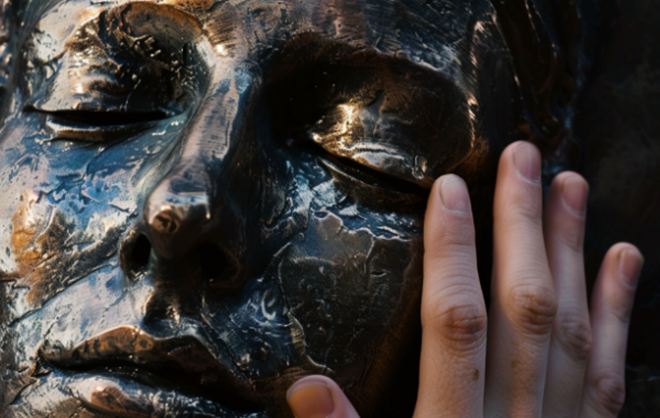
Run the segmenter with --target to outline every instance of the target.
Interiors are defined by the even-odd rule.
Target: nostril
[[[150,257],[151,251],[151,245],[149,241],[146,236],[141,234],[137,239],[132,249],[130,256],[130,266],[133,271],[139,271],[143,269],[148,265]]]
[[[148,238],[144,235],[139,233],[135,230],[132,230],[122,244],[120,251],[120,264],[127,277],[134,278],[136,277],[145,271],[150,261],[152,247]]]
[[[234,289],[238,287],[242,284],[237,261],[229,257],[228,254],[216,245],[212,244],[203,244],[194,252],[197,254],[202,278],[214,289]]]

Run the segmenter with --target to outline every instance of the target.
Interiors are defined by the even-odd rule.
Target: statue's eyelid
[[[29,100],[32,106],[46,110],[92,110],[89,101],[96,100],[85,96],[86,92],[97,93],[96,96],[104,96],[98,110],[108,106],[117,111],[122,104],[122,98],[134,100],[136,95],[134,90],[141,87],[143,96],[160,96],[161,107],[195,93],[210,66],[205,57],[212,49],[198,21],[191,15],[173,6],[146,2],[121,5],[100,11],[92,16],[85,12],[85,19],[68,26],[64,31],[49,33],[38,30],[40,22],[33,31],[24,60],[26,69],[34,74],[28,91],[31,97],[39,96],[41,87],[48,88],[49,80],[60,76],[62,85],[71,85],[71,89],[62,88],[58,90],[59,97],[80,95],[46,109],[34,100]],[[61,12],[52,8],[53,14],[46,13],[40,20],[56,21]],[[158,88],[145,89],[145,84],[154,79],[153,74],[165,74],[158,77]],[[107,98],[108,94],[117,96],[114,106],[112,98]],[[173,92],[167,97],[166,88]]]
[[[411,187],[430,188],[434,180],[433,163],[426,160],[428,153],[423,145],[427,139],[424,129],[419,126],[417,116],[391,105],[400,94],[397,89],[414,89],[414,93],[406,92],[409,98],[419,99],[428,104],[441,102],[448,88],[440,82],[409,77],[405,69],[411,67],[420,74],[426,74],[431,71],[405,59],[373,54],[367,57],[368,65],[362,66],[337,64],[333,67],[316,70],[318,74],[303,82],[305,75],[284,77],[273,88],[275,100],[270,106],[278,114],[284,106],[279,106],[280,101],[287,99],[287,113],[274,118],[276,124],[281,125],[274,129],[296,137],[296,144],[309,143],[343,161],[350,161],[369,170],[409,183]],[[446,118],[438,117],[436,121],[422,120],[434,129],[441,121],[448,122]],[[340,93],[334,92],[326,95],[323,90],[336,85]],[[381,72],[380,66],[389,63],[390,67]],[[318,95],[309,91],[322,91]],[[292,125],[297,128],[287,132]],[[383,78],[374,84],[378,76]],[[301,92],[292,95],[291,91]],[[324,81],[327,76],[331,81]],[[344,98],[336,100],[339,95]]]

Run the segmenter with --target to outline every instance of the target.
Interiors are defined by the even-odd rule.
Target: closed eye
[[[348,45],[315,40],[301,39],[280,57],[267,77],[266,102],[271,113],[273,134],[282,141],[293,139],[300,144],[304,142],[315,143],[326,151],[315,150],[314,154],[334,156],[345,174],[355,173],[354,179],[369,171],[369,178],[380,178],[384,189],[396,190],[409,194],[413,184],[428,191],[437,177],[441,174],[454,171],[474,150],[479,131],[475,128],[466,91],[450,77],[414,63],[404,58],[391,56],[367,49],[354,50]]]
[[[131,2],[103,10],[93,18],[83,20],[70,36],[50,38],[35,30],[31,35],[23,58],[28,80],[28,106],[22,109],[38,117],[51,140],[69,140],[94,143],[123,139],[165,123],[173,118],[182,117],[198,102],[197,98],[206,91],[209,71],[206,58],[201,54],[210,47],[197,20],[173,6],[154,4],[147,2]]]
[[[23,111],[41,114],[46,116],[45,124],[53,133],[53,139],[58,139],[88,142],[104,142],[154,127],[157,123],[170,117],[167,113],[159,111],[147,112],[120,112],[114,111],[110,112],[94,111],[46,111],[32,107],[28,107]]]
[[[315,149],[315,153],[323,160],[324,165],[334,171],[339,169],[346,175],[361,182],[376,188],[385,189],[399,193],[406,194],[412,194],[420,196],[427,196],[429,192],[426,188],[414,183],[371,168],[357,162],[349,158],[335,156],[324,149],[320,146],[311,146],[307,149]]]
[[[164,112],[159,111],[147,112],[104,112],[82,111],[58,111],[54,112],[42,112],[49,114],[52,118],[62,122],[69,122],[77,124],[82,124],[100,127],[107,127],[138,124],[142,124],[159,121],[167,118],[169,116]]]
[[[366,203],[387,201],[388,208],[395,204],[401,210],[412,209],[419,203],[425,202],[429,194],[429,190],[417,184],[368,167],[349,158],[341,157],[332,154],[319,145],[309,141],[299,140],[289,144],[317,157],[321,165],[335,178],[340,188],[342,187],[357,200]]]

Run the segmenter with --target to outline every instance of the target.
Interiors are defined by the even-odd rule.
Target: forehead
[[[33,0],[28,3],[26,16],[31,16],[39,32],[46,33],[53,38],[53,49],[62,44],[80,25],[105,11],[133,4],[147,5],[168,14],[175,14],[181,19],[193,22],[212,46],[224,56],[233,54],[252,59],[261,54],[272,52],[273,47],[299,35],[312,33],[323,38],[406,58],[427,65],[444,73],[457,71],[457,67],[468,64],[460,62],[473,37],[499,37],[492,30],[495,14],[489,0],[289,0],[284,1],[246,0],[176,0],[156,1],[110,0],[106,1],[92,0],[73,1],[67,0]]]

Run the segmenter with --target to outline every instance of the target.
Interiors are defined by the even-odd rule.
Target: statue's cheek
[[[74,217],[61,206],[52,204],[48,194],[29,192],[24,192],[17,208],[11,217],[11,225],[6,239],[7,247],[4,255],[6,259],[2,273],[3,281],[15,281],[14,288],[19,297],[13,300],[15,314],[20,316],[43,305],[47,301],[70,285],[102,267],[115,263],[114,257],[118,241],[124,226],[123,219],[110,211],[87,219]]]
[[[371,347],[385,335],[386,328],[402,326],[397,321],[405,320],[402,313],[407,305],[414,304],[414,294],[409,301],[405,296],[410,297],[411,281],[419,282],[419,263],[414,253],[418,251],[416,240],[408,240],[379,236],[364,228],[353,230],[346,228],[339,217],[330,214],[323,218],[311,217],[308,229],[291,242],[280,262],[277,279],[280,284],[287,305],[304,330],[308,354],[315,360],[331,368],[340,367],[364,357]]]

